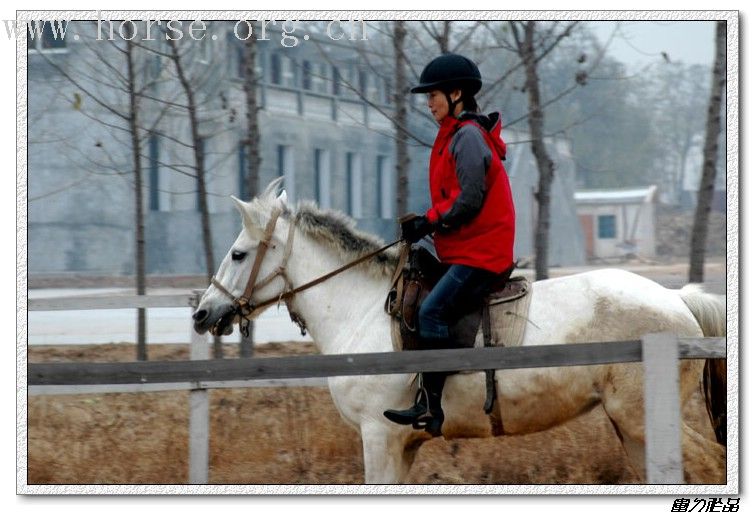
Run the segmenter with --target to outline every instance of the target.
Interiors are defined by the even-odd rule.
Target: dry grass
[[[167,484],[188,482],[188,393],[170,393],[45,396],[28,397],[28,484]],[[326,388],[248,388],[211,391],[210,483],[220,484],[360,484],[364,480],[360,437],[338,415]],[[598,409],[560,427],[537,434],[514,437],[448,441],[437,438],[423,445],[408,479],[411,483],[444,484],[620,484],[637,482],[607,419]],[[30,348],[28,361],[133,361],[133,344],[97,346]],[[685,419],[708,438],[713,438],[697,394],[685,407]],[[188,359],[188,346],[150,345],[150,360]],[[314,352],[313,348],[302,344],[263,346],[256,350],[258,356]],[[229,346],[227,356],[236,352]]]

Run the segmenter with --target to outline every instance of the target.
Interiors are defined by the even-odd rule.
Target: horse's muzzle
[[[209,331],[213,336],[230,335],[233,330],[233,324],[236,317],[236,310],[231,304],[223,310],[217,310],[221,314],[217,315],[205,309],[199,309],[191,316],[194,320],[194,329],[199,335],[204,334]]]

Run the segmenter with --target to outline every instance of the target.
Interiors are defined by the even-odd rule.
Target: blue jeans
[[[419,333],[421,338],[428,340],[428,347],[452,347],[461,346],[456,342],[449,342],[449,327],[462,312],[467,312],[471,306],[482,303],[482,296],[488,293],[489,285],[496,275],[489,271],[464,265],[454,264],[447,271],[424,300],[420,308],[418,316]]]

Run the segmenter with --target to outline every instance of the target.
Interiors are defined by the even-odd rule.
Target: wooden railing
[[[446,371],[471,371],[594,365],[610,363],[643,362],[645,371],[645,410],[647,482],[651,484],[682,484],[678,359],[726,358],[726,338],[679,338],[669,333],[651,334],[637,341],[574,343],[531,347],[456,349],[419,351],[214,360],[209,360],[209,345],[205,338],[192,332],[191,361],[161,361],[118,363],[34,363],[27,365],[29,395],[43,395],[176,390],[190,390],[190,484],[208,483],[209,439],[209,405],[207,390],[214,388],[270,386],[324,386],[326,377]],[[64,299],[31,299],[29,310],[84,309],[108,309],[191,306],[199,296],[191,295],[108,297],[80,297]]]

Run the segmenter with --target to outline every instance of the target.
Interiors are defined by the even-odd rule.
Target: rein
[[[401,239],[397,240],[346,264],[339,268],[295,288],[286,271],[286,267],[292,251],[296,220],[296,216],[290,224],[282,263],[266,277],[257,282],[257,278],[265,255],[269,249],[277,221],[282,211],[276,208],[273,212],[270,220],[266,226],[264,235],[254,261],[246,287],[242,295],[236,297],[214,277],[210,280],[212,284],[233,301],[234,310],[242,319],[240,325],[242,333],[247,337],[249,323],[259,312],[274,304],[279,305],[281,301],[285,302],[292,319],[300,328],[303,336],[306,331],[306,325],[303,319],[297,314],[293,312],[289,303],[294,296],[370,259],[402,241]],[[251,300],[254,291],[268,284],[278,276],[282,277],[287,288],[278,295],[253,304]]]

